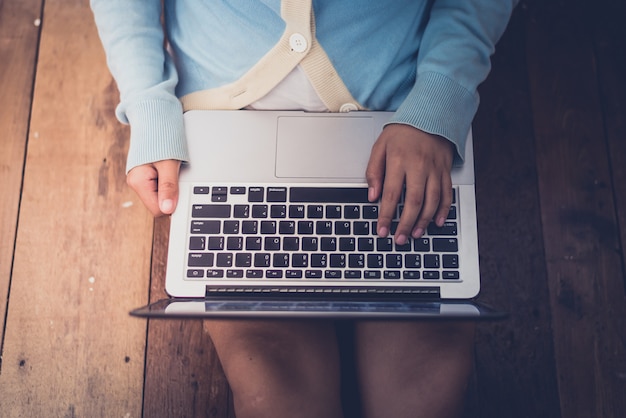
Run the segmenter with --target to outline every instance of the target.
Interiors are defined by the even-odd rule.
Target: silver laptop
[[[171,221],[165,288],[171,298],[131,311],[133,315],[155,317],[260,317],[387,318],[495,318],[503,315],[473,301],[480,289],[472,139],[469,133],[464,164],[452,170],[454,201],[443,228],[431,224],[424,236],[399,247],[392,239],[375,235],[378,204],[369,202],[364,174],[371,148],[392,113],[386,112],[314,113],[294,111],[190,111],[184,114],[190,159],[181,169],[179,202]]]

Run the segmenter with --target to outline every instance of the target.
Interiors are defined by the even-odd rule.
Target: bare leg
[[[260,321],[229,321],[205,321],[205,329],[209,332],[234,395],[235,410],[238,418],[322,417],[337,418],[342,416],[340,392],[339,356],[333,322],[311,321]]]
[[[459,416],[462,408],[469,376],[472,368],[474,324],[454,322],[398,322],[369,321],[356,324],[355,339],[357,370],[364,418],[402,417],[421,418],[447,418]]]

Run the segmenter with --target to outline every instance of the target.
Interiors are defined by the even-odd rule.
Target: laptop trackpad
[[[280,178],[329,178],[364,179],[371,148],[380,133],[375,127],[371,117],[332,115],[334,116],[282,116],[278,118],[276,164],[276,176]]]

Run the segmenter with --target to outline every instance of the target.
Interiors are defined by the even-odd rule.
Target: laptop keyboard
[[[307,185],[282,187],[274,185],[243,186],[241,185],[194,185],[192,193],[192,210],[189,231],[186,278],[190,280],[239,279],[302,279],[360,281],[382,280],[413,281],[461,281],[459,267],[458,206],[455,189],[453,204],[445,223],[441,228],[432,223],[423,237],[409,240],[406,245],[396,245],[392,237],[382,238],[376,235],[378,205],[368,202],[366,187],[316,186]],[[403,205],[401,201],[390,231],[394,234]]]

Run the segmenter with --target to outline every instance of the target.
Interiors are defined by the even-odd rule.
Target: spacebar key
[[[364,187],[290,187],[290,201],[296,203],[368,203],[368,190]]]
[[[231,209],[231,205],[193,205],[192,210],[192,218],[230,218]]]

